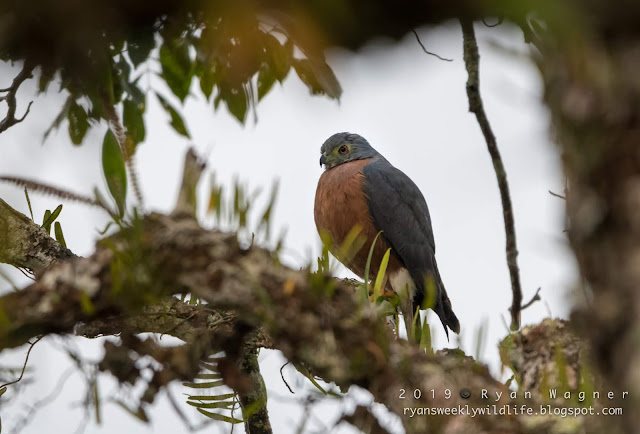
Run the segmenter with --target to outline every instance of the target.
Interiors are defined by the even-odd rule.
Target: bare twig
[[[291,394],[295,394],[295,393],[289,385],[287,381],[286,381],[284,377],[283,370],[290,362],[286,362],[288,363],[283,364],[280,369],[280,374],[283,381],[286,386],[290,392]]]
[[[468,73],[468,80],[466,86],[469,103],[469,111],[474,113],[484,136],[493,164],[496,175],[501,196],[506,237],[506,250],[507,264],[509,269],[513,296],[512,305],[510,309],[511,315],[511,330],[518,330],[520,323],[520,315],[522,299],[522,293],[517,258],[517,251],[515,227],[513,211],[509,190],[506,173],[497,144],[496,139],[484,109],[480,92],[479,73],[479,54],[472,21],[460,19],[463,33],[464,62]]]
[[[553,196],[559,198],[563,200],[566,200],[566,196],[558,194],[558,193],[553,192],[550,190],[547,191]]]
[[[452,59],[442,57],[441,56],[426,49],[425,45],[422,42],[418,34],[415,30],[411,30],[415,36],[417,41],[425,53],[432,56],[444,61],[451,62],[454,60]]]
[[[8,109],[4,119],[0,120],[0,134],[12,126],[23,121],[29,113],[32,102],[29,103],[27,109],[22,117],[18,118],[15,117],[17,106],[16,95],[19,88],[24,81],[32,77],[32,72],[35,67],[28,62],[25,62],[22,70],[14,79],[10,87],[4,89],[0,89],[0,92],[7,92],[0,100],[5,100],[7,104]]]
[[[104,209],[108,212],[112,211],[105,207],[103,204],[92,198],[85,196],[66,190],[31,180],[23,178],[7,176],[0,176],[0,181],[10,183],[24,188],[39,192],[40,193],[56,197],[65,200],[77,202],[92,206],[98,207]],[[31,207],[29,202],[29,207],[32,217]]]
[[[539,294],[541,290],[541,287],[539,287],[536,292],[535,294],[528,302],[521,306],[521,311],[525,310],[526,309],[532,305],[534,303],[541,300],[541,298]]]
[[[0,385],[0,389],[2,389],[7,386],[15,384],[21,381],[24,375],[24,373],[26,369],[30,354],[35,345],[44,337],[44,335],[40,335],[42,336],[37,337],[35,341],[31,343],[26,355],[19,377],[17,379],[7,383]]]

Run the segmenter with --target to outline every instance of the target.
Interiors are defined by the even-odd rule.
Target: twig
[[[10,183],[27,189],[66,200],[73,201],[104,209],[108,212],[112,212],[98,201],[92,198],[75,193],[70,191],[35,181],[23,178],[8,176],[0,176],[0,181]],[[30,211],[31,213],[31,206],[28,202]]]
[[[31,352],[34,347],[44,336],[45,335],[40,335],[42,336],[37,337],[35,341],[31,343],[26,355],[21,372],[19,376],[16,380],[0,385],[0,389],[1,389],[7,386],[15,384],[21,381],[23,377],[29,358]]]
[[[451,62],[453,61],[453,59],[445,58],[435,53],[428,51],[425,46],[422,42],[418,34],[415,30],[411,30],[415,36],[417,41],[425,53],[432,56],[444,61]]]
[[[466,86],[469,103],[469,111],[474,113],[484,136],[493,164],[496,175],[501,196],[506,237],[506,257],[510,275],[513,298],[510,310],[511,316],[511,330],[518,330],[520,323],[520,315],[522,299],[522,293],[517,258],[517,251],[515,227],[513,211],[509,190],[506,173],[497,144],[495,136],[483,107],[483,101],[480,93],[479,74],[479,54],[472,21],[465,19],[460,19],[463,35],[464,62],[468,73],[468,80]]]
[[[528,302],[521,306],[521,311],[525,310],[526,309],[532,305],[534,303],[541,300],[541,298],[539,294],[541,290],[541,287],[539,287],[536,292],[535,294]]]
[[[14,79],[10,87],[4,89],[0,89],[0,92],[4,92],[8,93],[0,100],[6,100],[8,108],[7,113],[4,118],[5,119],[0,120],[0,134],[12,126],[23,121],[29,113],[32,102],[32,100],[28,105],[27,109],[22,117],[18,118],[15,117],[17,106],[16,95],[19,88],[24,81],[32,77],[32,72],[35,67],[28,62],[25,62],[22,70]]]
[[[547,191],[553,196],[561,199],[566,200],[566,196],[558,194],[558,193],[553,192],[550,190]]]
[[[280,369],[280,374],[283,381],[286,386],[290,392],[291,394],[295,394],[295,393],[289,385],[287,381],[286,381],[284,377],[283,370],[290,362],[286,362],[288,363],[283,364],[281,368]]]

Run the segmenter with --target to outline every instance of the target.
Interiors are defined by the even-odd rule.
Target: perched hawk
[[[431,306],[440,319],[448,336],[448,328],[459,334],[459,321],[454,313],[438,270],[435,255],[435,246],[430,217],[426,201],[416,184],[406,175],[392,165],[361,136],[345,132],[335,134],[325,141],[321,148],[320,164],[326,167],[319,180],[316,193],[314,215],[318,231],[330,234],[333,248],[340,246],[354,226],[358,225],[365,240],[364,246],[351,258],[337,258],[348,268],[363,279],[370,248],[377,234],[382,231],[376,243],[370,265],[370,277],[376,277],[384,253],[391,247],[390,259],[383,282],[383,288],[391,289],[399,295],[401,308],[409,336],[414,313],[424,304],[426,294],[431,290]]]

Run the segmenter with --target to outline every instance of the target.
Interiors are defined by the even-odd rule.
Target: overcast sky
[[[418,32],[429,49],[454,60],[448,63],[424,54],[411,33],[397,44],[379,40],[355,54],[342,51],[328,52],[328,58],[345,90],[340,103],[311,95],[295,74],[290,74],[282,87],[278,86],[258,105],[256,125],[251,117],[244,128],[222,108],[215,113],[194,85],[183,111],[192,141],[176,135],[168,124],[168,117],[153,97],[148,97],[147,138],[137,153],[137,166],[148,210],[168,211],[174,205],[184,154],[190,143],[206,156],[218,182],[230,186],[235,175],[250,186],[268,188],[278,178],[280,187],[274,222],[276,233],[286,228],[285,258],[290,266],[303,267],[318,255],[320,245],[313,219],[313,204],[316,185],[322,169],[318,166],[320,144],[334,132],[347,131],[361,134],[393,164],[411,177],[424,193],[431,212],[441,274],[462,329],[461,337],[447,342],[436,316],[429,315],[437,348],[459,346],[474,356],[477,329],[484,323],[488,327],[482,357],[496,375],[501,375],[496,343],[507,334],[503,319],[509,322],[510,284],[505,258],[505,240],[500,198],[492,164],[478,125],[467,109],[461,35],[456,24]],[[576,275],[575,264],[563,232],[563,201],[550,195],[548,191],[563,192],[563,181],[558,154],[549,137],[548,115],[541,101],[541,84],[534,65],[509,51],[527,52],[520,32],[505,25],[490,30],[477,25],[481,56],[481,84],[486,110],[493,126],[507,171],[516,221],[520,269],[525,301],[541,286],[543,300],[522,313],[523,324],[533,324],[548,316],[568,317]],[[36,98],[33,82],[20,91],[21,111],[29,100],[35,100],[28,120],[0,135],[0,174],[31,178],[90,195],[95,185],[105,190],[100,163],[101,142],[106,127],[93,129],[80,148],[71,145],[65,124],[43,144],[42,136],[67,96],[52,92]],[[34,403],[55,389],[59,378],[71,365],[64,348],[72,347],[91,360],[99,360],[103,340],[49,338],[34,347],[29,364],[31,383],[23,385],[18,396],[0,408],[4,428],[10,433]],[[269,394],[269,410],[275,433],[293,433],[304,416],[300,403],[313,387],[288,365],[283,372],[296,394],[290,395],[278,372],[285,361],[278,352],[262,350],[260,359]],[[99,381],[103,402],[102,425],[89,421],[85,433],[137,432],[173,433],[185,430],[163,395],[151,413],[151,425],[143,425],[109,401],[117,387],[107,375]],[[22,433],[74,433],[82,420],[83,377],[73,374],[54,402],[40,409]],[[60,218],[69,247],[79,255],[91,255],[98,231],[108,220],[98,211],[66,202]],[[353,391],[345,401],[313,406],[305,432],[325,432],[354,401],[371,400],[364,391]],[[28,213],[22,190],[0,183],[0,197],[20,211]],[[33,194],[31,199],[37,222],[46,210],[56,207],[60,200]],[[0,367],[21,366],[27,347],[1,353]],[[17,69],[0,68],[0,84],[10,82]],[[177,384],[171,389],[178,402],[184,403],[185,388]],[[190,408],[184,410],[196,426],[204,418]],[[19,273],[2,266],[23,287],[27,282]],[[389,420],[392,430],[402,432],[396,421]],[[341,266],[338,275],[351,275]],[[0,280],[2,292],[11,288]],[[339,432],[352,432],[342,425]],[[1,402],[12,398],[9,391]]]

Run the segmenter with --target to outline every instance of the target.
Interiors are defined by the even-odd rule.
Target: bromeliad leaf
[[[185,125],[184,121],[180,115],[174,107],[163,97],[160,94],[156,93],[156,95],[163,108],[168,112],[171,118],[171,125],[176,132],[190,139],[190,136]]]
[[[51,213],[48,209],[45,213],[42,226],[47,232],[48,233],[50,233],[51,226],[55,221],[58,217],[62,211],[63,205],[61,204],[52,212]]]
[[[391,249],[389,248],[385,253],[382,259],[379,270],[378,274],[377,274],[374,286],[374,292],[375,298],[383,296],[383,290],[382,285],[388,264]]]
[[[66,248],[67,246],[63,233],[60,222],[55,222],[54,228],[54,232],[56,240]]]
[[[72,142],[75,145],[80,145],[89,127],[88,117],[84,108],[77,104],[75,101],[71,100],[71,101],[67,116],[69,124],[68,132]]]
[[[108,130],[103,140],[102,159],[103,170],[107,183],[108,189],[118,208],[119,215],[123,216],[125,212],[126,197],[127,191],[127,178],[125,164],[121,151],[116,138],[112,131]]]
[[[188,94],[193,74],[193,64],[189,54],[189,45],[183,41],[172,43],[165,42],[160,50],[160,61],[162,69],[161,76],[175,95],[183,102]]]

